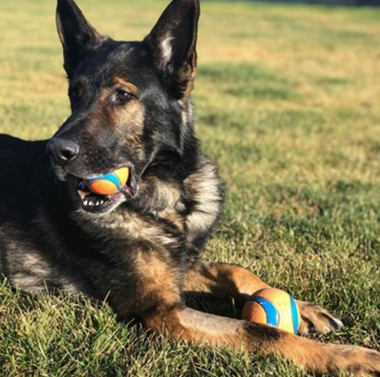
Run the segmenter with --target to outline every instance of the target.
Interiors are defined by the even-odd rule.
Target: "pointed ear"
[[[197,56],[196,52],[197,28],[200,11],[199,0],[173,0],[166,9],[149,35],[145,38],[144,42],[147,43],[153,54],[155,64],[162,75],[165,83],[178,99],[189,95],[191,91],[196,72],[196,64]]]
[[[81,11],[73,0],[58,0],[57,4],[56,17],[57,29],[59,37],[63,46],[64,56],[64,67],[69,78],[81,60],[83,60],[89,52],[98,46],[104,39],[91,25],[86,19]]]

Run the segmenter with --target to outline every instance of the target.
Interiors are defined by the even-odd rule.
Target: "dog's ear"
[[[57,4],[56,17],[57,29],[59,37],[63,46],[64,56],[64,67],[69,77],[83,58],[85,58],[87,54],[98,46],[105,38],[98,33],[86,19],[79,8],[73,0],[58,0]]]
[[[190,94],[192,87],[192,83],[196,73],[196,64],[197,56],[196,52],[197,28],[200,11],[199,0],[173,0],[165,10],[148,36],[144,39],[144,43],[147,43],[153,54],[155,64],[163,77],[165,83],[169,88],[175,97],[179,99]]]

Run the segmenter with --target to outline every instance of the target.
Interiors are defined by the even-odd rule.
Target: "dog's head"
[[[101,35],[89,23],[73,0],[58,0],[57,11],[57,26],[64,53],[64,66],[69,82],[69,95],[72,113],[49,142],[47,148],[56,176],[67,184],[77,202],[84,211],[95,213],[106,213],[138,194],[139,183],[151,166],[159,161],[163,153],[173,159],[181,159],[185,153],[186,139],[193,139],[193,131],[190,95],[196,71],[196,46],[199,0],[172,0],[148,36],[141,42],[120,42]],[[117,194],[103,196],[77,191],[78,182],[114,171],[121,167],[128,167],[130,174],[127,182]]]

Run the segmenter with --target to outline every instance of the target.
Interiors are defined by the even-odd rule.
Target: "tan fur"
[[[155,177],[149,177],[144,181],[140,184],[139,193],[147,197],[146,203],[146,207],[154,210],[161,209],[183,209],[183,205],[181,203],[181,193],[179,188],[173,183],[163,182]]]
[[[197,204],[195,210],[187,217],[186,221],[189,237],[189,241],[192,241],[191,236],[192,234],[196,234],[200,231],[205,230],[213,223],[214,223],[218,214],[222,199],[220,196],[216,171],[214,167],[205,160],[203,165],[193,174],[188,177],[184,182],[186,188]]]
[[[131,83],[120,77],[114,77],[114,84],[116,89],[120,89],[133,94],[133,95],[137,96],[139,95],[139,91],[137,87]]]
[[[239,300],[244,300],[259,289],[268,287],[269,286],[244,268],[236,265],[216,263],[211,263],[200,261],[193,265],[191,269],[188,270],[184,282],[183,290],[186,292],[197,292],[210,293],[213,295],[218,297],[229,296]]]
[[[142,295],[147,297],[148,302],[150,295],[160,295],[160,300],[162,305],[172,305],[178,302],[180,295],[180,291],[178,285],[179,276],[174,273],[168,264],[153,253],[147,253],[143,251],[136,255],[136,256],[133,260],[128,262],[133,264],[138,272],[137,275],[139,280],[141,280],[141,287],[139,290]]]
[[[127,259],[127,263],[133,266],[134,274],[134,281],[135,285],[134,292],[136,296],[136,300],[130,299],[124,301],[125,305],[116,304],[116,309],[119,315],[130,321],[131,311],[136,316],[146,316],[145,312],[151,312],[152,310],[156,313],[166,308],[175,306],[179,302],[180,298],[179,281],[181,277],[176,274],[176,270],[171,268],[162,258],[163,255],[160,255],[144,250],[133,254],[135,257]],[[138,308],[134,309],[133,305],[135,301],[139,302]],[[157,318],[155,313],[153,317]]]
[[[130,239],[141,240],[148,245],[151,245],[151,249],[158,248],[164,248],[176,242],[176,239],[169,236],[160,228],[154,225],[154,218],[149,219],[145,219],[132,212],[126,212],[112,215],[112,221],[108,223],[104,222],[100,226],[113,230],[115,236],[128,236]]]
[[[197,261],[187,272],[183,285],[183,291],[187,293],[208,293],[214,296],[219,297],[229,296],[240,302],[245,302],[249,296],[258,290],[269,286],[256,276],[241,266],[224,263],[210,263],[202,261]],[[301,316],[299,333],[306,334],[313,330],[322,333],[329,333],[333,328],[340,329],[343,325],[339,320],[335,318],[326,310],[320,306],[309,302],[297,301]]]
[[[323,374],[331,372],[336,372],[343,369],[357,376],[366,376],[368,371],[379,366],[380,359],[377,352],[358,347],[323,344],[266,326],[229,318],[215,316],[211,314],[201,313],[185,307],[176,307],[170,310],[161,312],[160,314],[146,320],[146,326],[157,331],[175,338],[185,339],[189,341],[204,344],[210,346],[227,346],[232,349],[239,349],[243,347],[249,351],[264,355],[279,354],[307,370],[319,374]]]

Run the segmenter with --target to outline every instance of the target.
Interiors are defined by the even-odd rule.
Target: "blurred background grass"
[[[379,202],[380,168],[380,10],[376,9],[233,2],[203,2],[199,36],[199,69],[193,99],[196,107],[198,135],[205,151],[217,165],[226,186],[226,204],[220,226],[205,252],[204,258],[243,264],[274,286],[285,289],[298,298],[320,303],[340,317],[347,326],[340,334],[320,337],[322,341],[349,342],[380,349],[380,313],[380,206]],[[118,322],[107,306],[95,307],[84,299],[63,297],[44,297],[37,301],[24,298],[4,284],[0,289],[0,370],[6,376],[237,376],[305,375],[294,367],[274,358],[267,360],[241,353],[234,354],[221,350],[209,350],[161,340],[147,341],[138,329],[130,329]],[[69,114],[66,82],[62,67],[62,53],[54,22],[55,2],[50,0],[0,1],[1,52],[0,57],[0,132],[30,139],[49,138]],[[147,34],[168,2],[159,0],[82,0],[79,4],[88,18],[99,31],[117,39],[140,40]],[[219,314],[239,316],[239,309],[229,300],[219,304]],[[205,306],[206,310],[218,310],[213,305]]]

